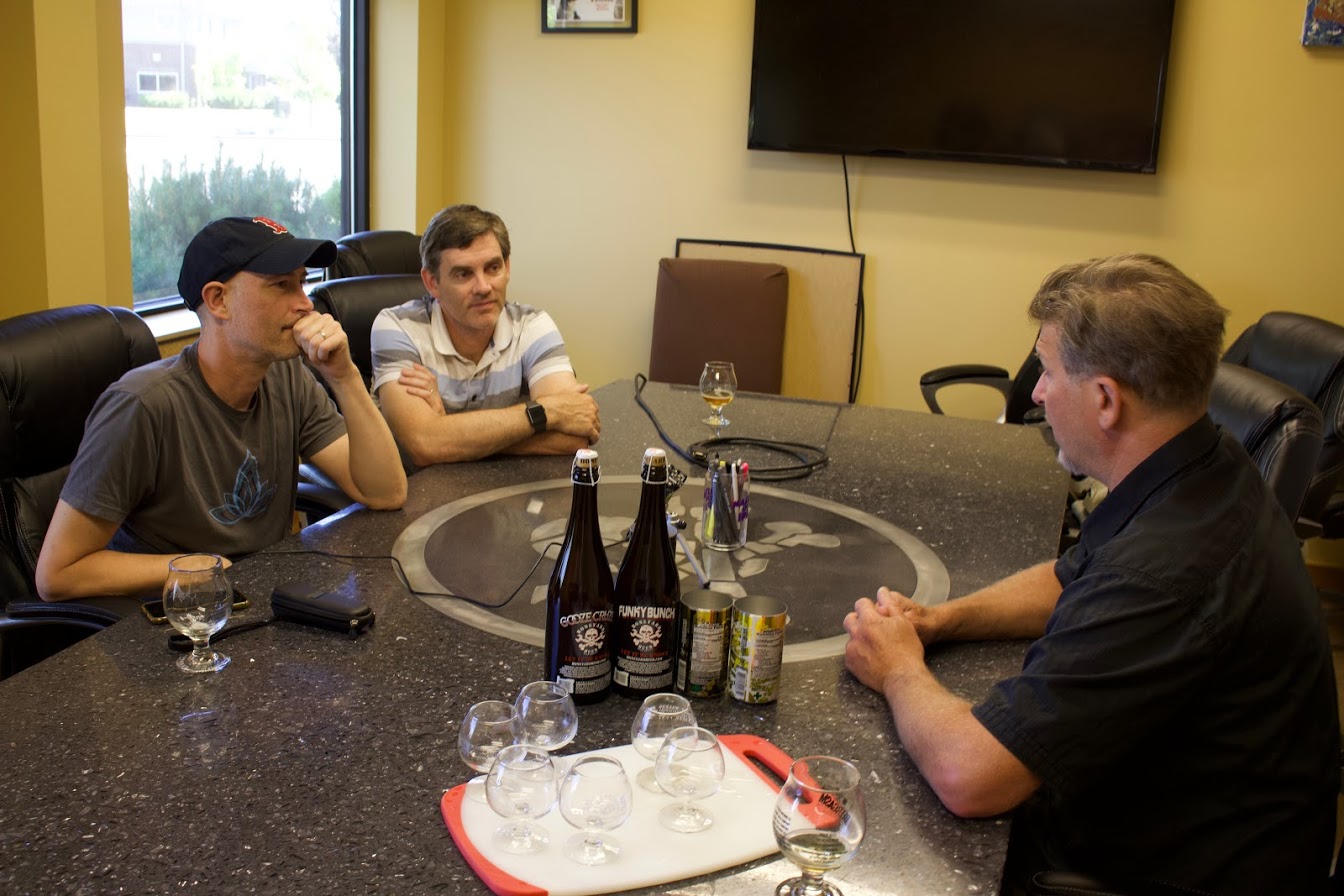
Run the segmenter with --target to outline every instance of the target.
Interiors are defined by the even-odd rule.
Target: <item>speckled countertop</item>
[[[507,458],[419,472],[401,512],[345,512],[233,567],[232,579],[258,602],[242,619],[263,613],[272,586],[293,578],[359,594],[377,611],[377,626],[356,640],[283,622],[220,643],[234,662],[220,674],[190,677],[175,669],[165,630],[135,616],[0,684],[0,893],[488,893],[459,855],[438,813],[441,793],[468,777],[455,747],[464,710],[479,699],[510,696],[541,673],[540,650],[465,626],[406,593],[386,560],[339,560],[310,552],[387,554],[405,526],[444,503],[488,489],[567,476],[568,458]],[[946,564],[954,597],[1054,552],[1067,480],[1037,431],[924,414],[744,396],[729,406],[730,434],[801,441],[829,448],[829,467],[778,487],[852,506],[917,535]],[[849,894],[995,894],[1006,848],[1006,820],[958,820],[942,807],[903,752],[883,701],[850,678],[836,657],[786,664],[778,703],[753,707],[725,698],[695,702],[701,723],[715,731],[758,733],[792,754],[829,753],[855,760],[861,769],[869,814],[868,835],[856,859],[834,876]],[[626,381],[601,388],[603,469],[636,471],[643,447],[660,443]],[[930,664],[947,687],[972,700],[1019,666],[1024,644],[955,645],[930,652]],[[794,869],[775,857],[646,892],[703,896],[769,892]],[[671,436],[684,443],[707,437],[703,404],[693,389],[652,384],[643,393]],[[614,697],[580,711],[580,731],[570,753],[627,742],[635,702]],[[837,627],[851,597],[837,596]]]

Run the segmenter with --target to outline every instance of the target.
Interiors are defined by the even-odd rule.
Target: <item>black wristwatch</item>
[[[534,433],[540,434],[546,431],[547,427],[547,417],[544,407],[537,403],[532,401],[528,401],[525,410],[528,421],[532,427]]]

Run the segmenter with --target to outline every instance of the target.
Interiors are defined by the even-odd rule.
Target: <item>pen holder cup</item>
[[[706,548],[722,551],[733,551],[745,545],[747,540],[749,497],[748,470],[740,461],[732,462],[712,461],[706,471],[701,532],[701,541]]]

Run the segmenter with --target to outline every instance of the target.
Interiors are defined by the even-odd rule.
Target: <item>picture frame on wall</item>
[[[543,33],[635,33],[637,29],[637,0],[541,0],[541,21]]]
[[[1302,40],[1303,45],[1309,47],[1344,47],[1344,0],[1308,0]]]

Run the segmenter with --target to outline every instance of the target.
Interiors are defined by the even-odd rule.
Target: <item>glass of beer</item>
[[[702,421],[718,430],[729,424],[729,420],[723,416],[723,409],[733,400],[737,387],[737,380],[732,362],[718,361],[710,361],[705,364],[699,383],[701,396],[710,408],[710,416]]]

